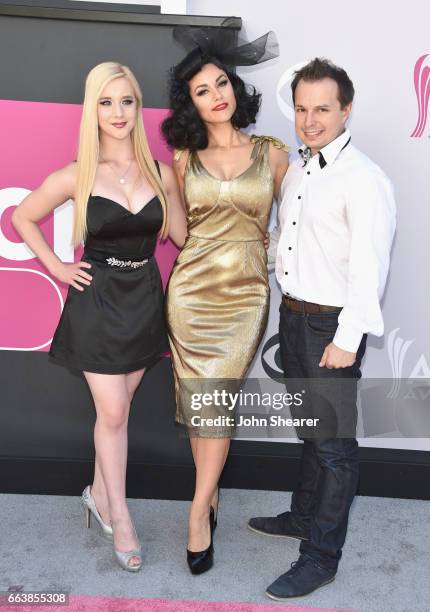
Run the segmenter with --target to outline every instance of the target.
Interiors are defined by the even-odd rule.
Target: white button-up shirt
[[[351,144],[349,130],[345,131],[310,159],[306,165],[300,158],[291,164],[282,183],[279,216],[279,228],[273,232],[274,247],[279,237],[276,254],[276,276],[283,293],[298,299],[320,304],[342,307],[338,320],[338,327],[333,341],[339,348],[356,353],[364,332],[379,336],[383,334],[383,320],[379,301],[384,289],[389,266],[389,256],[395,229],[395,206],[392,185],[381,169]],[[325,162],[320,163],[321,154]]]

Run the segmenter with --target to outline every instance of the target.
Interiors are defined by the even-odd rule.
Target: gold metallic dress
[[[259,345],[266,326],[269,308],[269,293],[266,250],[263,244],[273,198],[274,185],[269,164],[269,141],[279,148],[288,148],[275,138],[252,136],[254,145],[249,168],[232,180],[224,181],[214,177],[203,166],[196,152],[190,152],[185,169],[184,193],[187,210],[188,237],[172,271],[167,290],[166,312],[175,381],[177,406],[176,421],[187,426],[190,435],[206,437],[230,437],[234,430],[234,412],[223,400],[202,402],[202,394],[224,389],[230,390],[243,379]],[[177,151],[175,158],[179,159],[182,151]]]

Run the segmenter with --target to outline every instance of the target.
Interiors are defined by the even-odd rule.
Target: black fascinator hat
[[[173,30],[173,38],[186,48],[189,52],[183,60],[175,66],[174,70],[178,78],[189,79],[196,67],[201,67],[210,60],[216,59],[225,66],[233,69],[237,66],[251,66],[261,63],[279,56],[279,47],[275,33],[271,30],[254,41],[250,42],[240,40],[236,41],[234,35],[232,18],[226,18],[222,23],[221,27],[210,27],[176,26]]]
[[[171,68],[169,82],[169,103],[171,114],[162,123],[161,129],[167,144],[176,149],[188,149],[192,151],[204,149],[208,146],[207,129],[191,99],[188,82],[207,64],[211,63],[225,71],[232,85],[236,100],[236,109],[231,119],[232,126],[237,129],[245,128],[254,123],[260,106],[261,96],[253,86],[248,86],[235,72],[236,66],[251,66],[278,57],[279,49],[275,33],[271,31],[251,42],[237,40],[234,28],[236,21],[232,22],[230,18],[226,18],[219,27],[176,26],[173,30],[173,36],[188,52],[184,59]]]

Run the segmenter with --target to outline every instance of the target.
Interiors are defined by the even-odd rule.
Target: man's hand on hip
[[[333,342],[326,346],[320,362],[318,367],[325,367],[329,369],[335,369],[349,367],[353,365],[356,359],[356,354],[339,348]]]

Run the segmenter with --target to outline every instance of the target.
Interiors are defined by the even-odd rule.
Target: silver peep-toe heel
[[[140,570],[142,566],[143,561],[142,560],[141,551],[141,547],[133,551],[121,552],[114,549],[115,556],[119,565],[125,570],[131,572],[136,572]],[[129,565],[128,563],[132,557],[140,557],[140,563],[135,565]]]
[[[104,536],[112,541],[113,535],[113,531],[111,525],[106,524],[102,519],[98,511],[93,497],[91,494],[91,485],[88,485],[84,490],[81,497],[81,501],[84,508],[85,513],[86,517],[86,524],[87,528],[90,528],[91,514],[92,514],[101,527]]]
[[[131,572],[136,572],[140,570],[142,566],[143,562],[142,557],[142,549],[140,545],[139,548],[130,551],[124,552],[119,551],[114,548],[114,553],[117,561],[120,566],[125,570]],[[128,563],[132,557],[140,557],[140,563],[133,565],[129,565]],[[133,524],[134,533],[135,531],[136,539],[138,540],[137,534]]]

